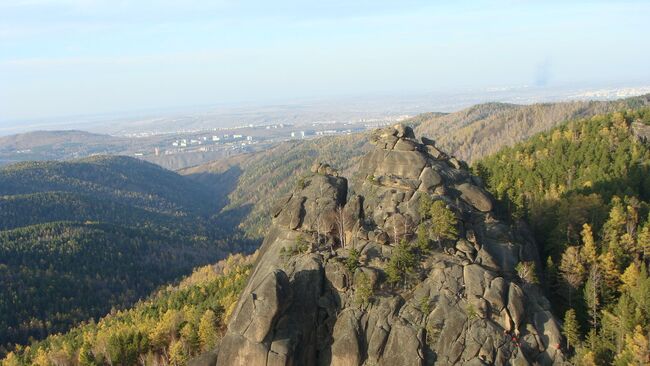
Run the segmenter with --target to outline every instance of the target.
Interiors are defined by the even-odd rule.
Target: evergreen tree
[[[445,240],[451,240],[456,239],[458,232],[456,227],[457,223],[457,219],[455,215],[451,210],[447,208],[443,200],[436,200],[430,205],[429,214],[431,223],[430,228],[430,234],[433,239],[438,242]]]
[[[80,366],[93,366],[97,365],[97,363],[93,353],[92,352],[90,344],[84,343],[81,348],[80,348],[78,357],[79,363]]]
[[[361,272],[358,277],[357,281],[355,283],[354,302],[359,306],[364,307],[370,303],[373,293],[372,284],[369,277],[365,272]]]
[[[181,339],[184,343],[186,347],[188,354],[193,354],[200,350],[200,341],[198,333],[195,325],[191,322],[187,322],[182,328],[180,333]]]
[[[625,210],[619,197],[613,197],[611,204],[612,207],[609,213],[609,217],[603,227],[603,242],[606,249],[613,253],[620,268],[625,268],[625,264],[629,262],[630,253],[625,251],[624,244],[621,239],[625,232],[626,218]]]
[[[627,366],[630,365],[646,365],[650,364],[650,346],[648,336],[644,332],[641,326],[637,325],[631,333],[625,335],[625,349],[615,358],[615,365]]]
[[[217,319],[216,315],[213,310],[209,309],[205,311],[200,320],[198,332],[198,335],[201,349],[205,351],[213,348],[216,344],[218,336],[216,327],[217,325]]]
[[[414,274],[417,264],[417,258],[413,252],[412,248],[406,240],[402,238],[402,241],[394,248],[388,263],[386,270],[388,281],[393,284],[396,284],[400,282],[405,286],[408,277]]]
[[[182,342],[180,341],[173,340],[169,347],[169,361],[170,365],[175,366],[185,366],[189,358],[184,346]]]
[[[589,273],[589,275],[585,284],[584,292],[584,296],[589,312],[592,329],[596,329],[598,325],[598,319],[600,303],[600,299],[599,296],[602,279],[599,269],[596,267],[592,267]]]
[[[596,263],[597,255],[596,245],[595,244],[592,231],[591,226],[585,223],[582,230],[581,235],[583,244],[581,251],[581,256],[589,267]]]
[[[567,310],[564,317],[563,332],[566,339],[567,345],[567,349],[578,346],[580,339],[580,333],[579,324],[576,317],[576,310],[572,309]]]
[[[562,256],[560,266],[560,272],[568,285],[569,285],[569,305],[571,306],[572,302],[571,295],[573,290],[577,289],[583,283],[584,279],[585,269],[582,261],[580,257],[580,253],[579,248],[575,246],[571,246],[566,249]]]
[[[599,255],[597,265],[601,272],[603,285],[600,290],[603,300],[603,302],[608,304],[613,302],[617,295],[621,280],[621,275],[615,262],[614,256],[610,251]]]

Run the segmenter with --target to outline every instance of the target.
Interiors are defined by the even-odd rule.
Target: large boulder
[[[486,212],[491,211],[493,206],[492,201],[489,194],[482,189],[472,184],[468,183],[464,183],[457,186],[456,188],[461,194],[461,198],[470,204],[478,210],[482,212]]]

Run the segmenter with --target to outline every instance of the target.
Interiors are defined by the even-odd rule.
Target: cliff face
[[[293,193],[279,202],[250,280],[233,314],[226,334],[216,352],[216,365],[344,365],[557,364],[563,362],[559,325],[550,312],[550,306],[537,287],[519,277],[515,268],[520,262],[537,263],[537,248],[523,226],[497,220],[492,211],[493,202],[479,180],[468,172],[464,164],[438,150],[429,139],[416,140],[411,128],[399,125],[376,131],[371,138],[377,148],[364,157],[360,168],[366,178],[354,194],[348,192],[347,180],[326,164],[315,164],[310,175],[301,179]],[[429,200],[442,201],[457,219],[455,239],[434,240],[430,251],[419,255],[417,265],[402,282],[388,284],[386,272],[391,257],[402,247],[415,246],[417,228],[429,230],[434,224],[421,208]]]

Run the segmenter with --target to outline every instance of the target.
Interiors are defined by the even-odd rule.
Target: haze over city
[[[287,104],[313,100],[350,100],[388,96],[414,96],[527,87],[540,91],[563,88],[643,87],[650,84],[650,50],[645,46],[650,28],[650,3],[643,1],[474,1],[444,2],[412,1],[338,1],[316,2],[292,1],[202,1],[12,0],[0,4],[0,129],[27,125],[26,121],[55,119],[59,117],[140,111],[160,111],[214,106]],[[82,127],[86,121],[82,118],[74,124]]]

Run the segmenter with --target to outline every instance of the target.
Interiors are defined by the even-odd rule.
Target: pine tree
[[[599,289],[601,285],[602,277],[598,268],[596,267],[592,267],[589,273],[589,275],[585,284],[584,292],[584,296],[590,315],[590,321],[592,329],[596,329],[598,323],[599,305],[600,307]]]
[[[169,347],[169,359],[170,365],[175,366],[184,366],[187,362],[189,357],[188,356],[182,342],[180,341],[173,340]]]
[[[539,283],[536,273],[536,267],[534,261],[523,261],[518,263],[515,269],[518,275],[523,282],[530,284],[535,284]]]
[[[373,294],[372,284],[369,277],[365,272],[361,272],[358,277],[357,282],[356,280],[355,285],[354,300],[356,305],[363,307],[369,304]]]
[[[581,256],[589,267],[596,263],[597,255],[596,247],[593,236],[592,230],[590,225],[585,223],[581,232],[581,234],[583,245],[581,251]]]
[[[574,346],[574,348],[579,344],[580,338],[580,333],[579,324],[576,317],[576,310],[572,309],[567,310],[564,317],[563,333],[566,339],[567,345],[567,350]]]
[[[457,223],[457,219],[455,215],[451,210],[447,208],[443,200],[435,200],[430,207],[429,214],[431,219],[430,234],[433,239],[439,242],[446,239],[452,240],[457,238],[458,232],[456,227]]]
[[[22,366],[22,363],[17,355],[13,352],[9,352],[6,356],[2,362],[2,366]]]
[[[200,345],[202,350],[209,350],[215,346],[218,338],[217,329],[217,318],[214,312],[208,308],[202,316],[200,322],[198,332],[199,339]]]
[[[607,252],[600,255],[597,263],[602,275],[603,285],[601,288],[602,297],[605,304],[612,302],[615,298],[620,285],[621,277],[615,262],[614,256],[611,252]]]
[[[617,365],[646,365],[650,364],[650,347],[648,337],[645,335],[641,326],[637,325],[631,334],[625,334],[625,347],[621,353],[616,356],[615,363]]]
[[[571,297],[572,291],[578,288],[583,283],[584,279],[585,269],[579,254],[579,248],[575,246],[571,246],[566,248],[565,252],[562,255],[560,266],[560,272],[569,286],[569,305],[572,306]]]
[[[621,238],[625,232],[626,218],[626,214],[621,200],[617,197],[613,197],[611,203],[612,207],[610,211],[608,220],[605,223],[603,227],[603,243],[606,249],[614,254],[616,261],[620,265],[625,266],[629,259],[629,253],[626,253],[621,242]]]
[[[414,273],[417,265],[417,259],[410,245],[403,239],[393,250],[393,251],[386,269],[389,283],[396,284],[400,282],[406,284],[407,277]]]
[[[418,225],[417,232],[416,244],[418,248],[421,253],[428,253],[430,250],[430,242],[429,235],[427,232],[426,226],[422,223]]]
[[[196,353],[200,348],[200,341],[197,330],[194,324],[188,322],[182,327],[180,334],[181,338],[185,344],[189,355]]]
[[[97,365],[94,355],[92,352],[91,347],[89,344],[84,343],[81,348],[80,348],[78,357],[79,363],[80,366],[92,366]]]
[[[648,220],[639,231],[637,238],[637,246],[641,253],[641,258],[646,258],[650,253],[650,217]]]
[[[621,283],[620,290],[622,292],[631,292],[636,286],[639,279],[640,273],[638,266],[634,263],[631,263],[625,270],[621,277],[622,285]]]
[[[430,216],[430,210],[432,203],[433,203],[430,195],[428,194],[422,194],[420,198],[418,210],[418,214],[420,215],[420,223],[427,220]]]

